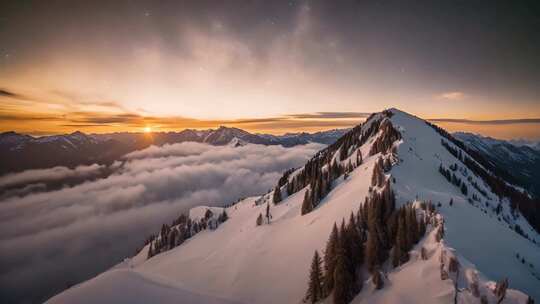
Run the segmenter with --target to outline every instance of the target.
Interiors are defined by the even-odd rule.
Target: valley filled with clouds
[[[218,206],[232,202],[242,197],[264,193],[272,188],[286,169],[302,165],[324,145],[312,144],[293,147],[249,145],[239,147],[223,146],[213,146],[197,143],[187,142],[158,147],[154,146],[128,154],[121,160],[106,168],[99,165],[83,166],[72,169],[60,167],[27,171],[0,177],[0,183],[17,183],[27,189],[14,195],[4,196],[0,201],[0,283],[3,287],[0,299],[25,299],[33,301],[41,301],[71,285],[97,274],[119,262],[123,257],[132,255],[148,235],[157,231],[162,223],[169,222],[193,206],[202,204]],[[75,177],[89,179],[74,186],[65,186],[51,191],[39,186],[53,179],[58,183]],[[99,177],[103,169],[112,172],[105,177]]]

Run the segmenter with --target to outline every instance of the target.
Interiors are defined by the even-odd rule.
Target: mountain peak
[[[81,136],[87,136],[86,134],[81,131],[77,130],[77,131],[71,133],[70,135]]]

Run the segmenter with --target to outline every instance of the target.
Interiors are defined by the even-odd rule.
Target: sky
[[[202,1],[1,1],[0,10],[0,131],[12,130],[37,135],[73,132],[78,129],[87,132],[141,131],[146,128],[157,131],[233,126],[256,132],[279,133],[349,127],[363,120],[368,113],[395,107],[427,119],[435,119],[450,131],[465,130],[495,137],[540,139],[540,4],[536,1],[398,1]]]

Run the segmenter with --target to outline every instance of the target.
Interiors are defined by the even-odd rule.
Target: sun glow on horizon
[[[146,126],[146,128],[145,126],[143,130],[144,132],[145,133],[150,133],[152,132],[152,128],[150,126]]]

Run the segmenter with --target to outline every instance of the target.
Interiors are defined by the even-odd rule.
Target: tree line
[[[339,163],[350,157],[353,152],[379,131],[382,123],[386,121],[382,138],[377,141],[375,150],[387,151],[395,139],[400,136],[399,132],[392,128],[392,124],[386,118],[393,114],[389,111],[383,111],[381,116],[373,114],[363,123],[356,126],[341,137],[334,143],[322,150],[316,153],[293,178],[290,178],[291,173],[295,171],[291,169],[285,172],[274,189],[274,194],[273,199],[274,203],[279,203],[283,198],[283,191],[276,191],[284,188],[288,197],[310,185],[311,196],[315,206],[324,196],[332,181],[343,174],[350,172],[351,167],[356,167],[362,163],[362,156],[360,152],[357,152],[354,164],[351,160],[351,164],[343,165]]]
[[[531,198],[525,191],[521,191],[506,182],[506,181],[486,170],[484,166],[476,160],[468,156],[455,147],[451,146],[448,142],[441,138],[441,144],[455,157],[459,160],[470,170],[484,181],[488,185],[492,192],[500,198],[506,197],[509,199],[512,212],[519,210],[535,230],[540,233],[540,200]]]
[[[216,219],[213,218],[214,214],[210,209],[207,209],[203,218],[198,221],[194,221],[183,213],[178,218],[173,221],[172,225],[163,224],[159,233],[157,236],[152,236],[149,242],[149,247],[147,255],[148,259],[158,254],[172,249],[182,244],[186,240],[190,238],[202,230],[209,229],[213,230],[217,229],[220,224],[228,220],[228,215],[225,209],[220,213]]]
[[[461,178],[457,177],[455,173],[455,170],[456,169],[452,170],[453,167],[451,165],[451,169],[447,169],[441,164],[440,163],[439,169],[439,173],[444,176],[447,180],[449,182],[453,184],[460,189],[463,195],[467,196],[468,194],[468,188],[465,182],[462,182]]]
[[[445,130],[431,123],[426,121],[426,124],[431,127],[443,137],[450,142],[451,142],[460,149],[453,147],[441,139],[441,142],[445,148],[468,168],[478,176],[490,187],[491,191],[500,198],[507,197],[510,201],[510,207],[512,211],[519,210],[535,230],[540,234],[540,199],[533,199],[526,193],[518,190],[504,181],[515,182],[511,175],[505,170],[491,163],[487,160],[478,152],[469,148],[461,141],[457,139]]]
[[[385,182],[384,188],[380,191],[373,191],[360,206],[356,214],[351,213],[348,222],[342,221],[340,226],[334,223],[322,257],[317,250],[313,256],[311,264],[305,301],[315,303],[328,297],[332,298],[333,303],[340,304],[349,303],[361,290],[363,286],[362,270],[364,266],[368,271],[377,290],[383,288],[384,282],[382,270],[382,265],[388,258],[392,257],[392,265],[396,267],[406,262],[409,258],[409,250],[422,238],[426,230],[426,224],[423,218],[417,219],[416,210],[410,203],[398,209],[395,208],[395,197],[389,182]]]

